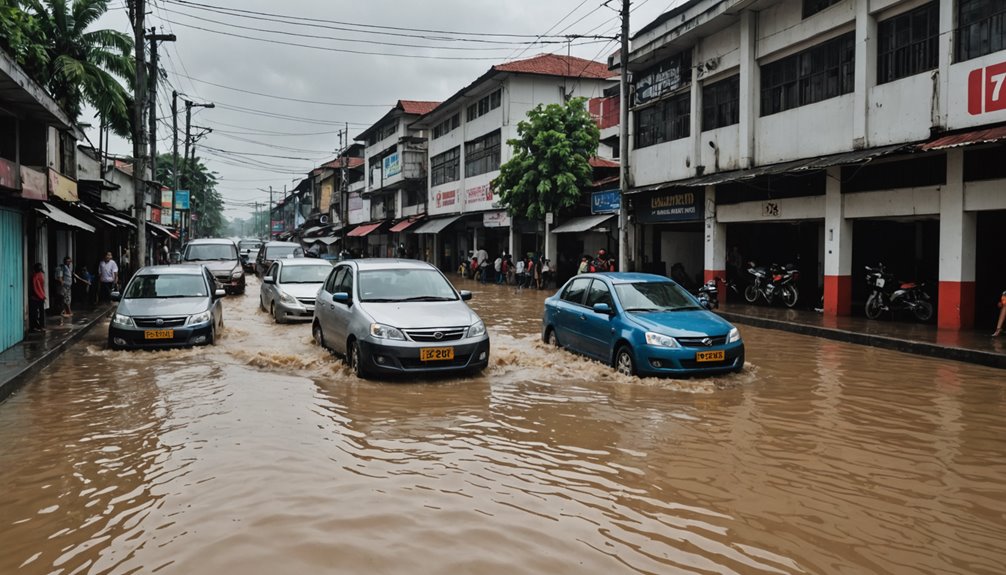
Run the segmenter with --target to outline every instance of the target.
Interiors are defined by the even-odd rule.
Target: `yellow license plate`
[[[696,362],[702,362],[723,361],[725,358],[725,350],[717,350],[715,351],[708,351],[696,352]]]
[[[174,333],[172,329],[165,330],[144,330],[144,339],[171,339],[174,337]]]
[[[424,348],[420,349],[420,361],[448,361],[454,359],[454,347],[443,347],[441,348]]]

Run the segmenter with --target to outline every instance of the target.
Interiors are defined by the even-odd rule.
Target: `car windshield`
[[[300,265],[302,266],[288,265],[283,267],[280,273],[279,283],[286,284],[323,283],[331,271],[332,267],[327,265]]]
[[[359,273],[358,288],[361,301],[368,302],[435,301],[454,301],[458,298],[452,286],[438,271],[429,269],[387,269],[383,270],[364,270]]]
[[[267,257],[270,259],[278,259],[293,256],[303,256],[303,249],[299,246],[272,246],[267,248]]]
[[[190,244],[187,248],[184,256],[185,261],[202,261],[225,260],[234,260],[238,259],[238,255],[234,246],[229,244]]]
[[[681,287],[671,282],[638,282],[640,283],[615,284],[615,290],[624,309],[628,312],[645,312],[676,311],[701,309]]]
[[[201,275],[189,274],[162,274],[160,275],[138,275],[130,282],[124,295],[124,299],[141,299],[203,297],[208,296],[206,283]]]

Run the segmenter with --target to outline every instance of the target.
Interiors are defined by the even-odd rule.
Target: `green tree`
[[[12,56],[17,63],[23,68],[27,68],[30,62],[43,62],[48,59],[48,55],[43,44],[40,43],[41,33],[36,20],[25,11],[20,0],[0,0],[0,49]]]
[[[518,138],[507,140],[513,151],[513,157],[501,166],[499,175],[492,183],[493,189],[498,193],[501,203],[511,214],[524,216],[533,220],[544,219],[545,214],[575,205],[581,198],[581,190],[592,184],[592,169],[588,160],[596,154],[599,138],[599,129],[587,110],[584,98],[574,98],[564,105],[556,104],[540,105],[529,111],[527,119],[519,122],[517,128]]]
[[[179,166],[180,188],[190,190],[190,210],[197,218],[194,227],[198,237],[218,237],[224,235],[227,230],[227,223],[223,214],[223,198],[216,189],[217,181],[217,173],[210,171],[198,157],[189,160],[188,170],[184,164]],[[157,159],[155,180],[168,187],[172,184],[174,176],[172,168],[172,154],[159,154]]]

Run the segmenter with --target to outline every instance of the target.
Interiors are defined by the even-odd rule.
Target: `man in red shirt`
[[[36,263],[33,269],[33,273],[31,279],[31,287],[29,301],[29,323],[30,331],[45,331],[45,324],[44,307],[46,296],[46,282],[43,268],[41,263]]]

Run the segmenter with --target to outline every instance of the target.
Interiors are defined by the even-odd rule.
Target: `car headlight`
[[[405,335],[398,329],[390,326],[374,323],[370,327],[370,332],[371,336],[381,339],[400,340],[405,340]]]
[[[473,324],[468,328],[468,337],[480,337],[486,334],[486,328],[484,323],[480,320]]]
[[[280,291],[280,300],[285,303],[292,304],[298,303],[298,300],[290,294]]]
[[[676,348],[680,347],[679,343],[673,337],[653,332],[646,332],[645,336],[646,342],[649,345],[661,347]]]
[[[232,279],[239,279],[243,276],[243,272],[239,267],[237,270],[233,271],[231,275]]]
[[[205,311],[191,316],[188,318],[187,325],[191,325],[209,322],[212,317],[210,311]]]
[[[133,320],[130,316],[115,313],[112,317],[111,323],[116,325],[128,327],[135,327],[135,324]]]
[[[727,342],[732,343],[740,341],[741,337],[738,328],[734,327],[730,331],[727,338]]]

